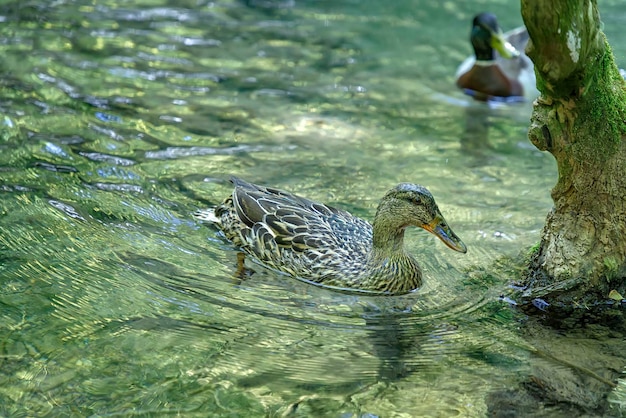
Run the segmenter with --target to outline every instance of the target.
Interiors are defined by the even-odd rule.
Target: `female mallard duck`
[[[470,38],[476,56],[467,58],[459,67],[456,75],[457,79],[456,84],[467,94],[480,101],[495,100],[523,100],[524,96],[530,98],[538,95],[533,64],[527,55],[523,52],[529,39],[528,31],[522,26],[503,35],[498,25],[495,15],[488,13],[482,13],[474,16]],[[500,54],[495,54],[494,49]]]
[[[232,195],[213,211],[209,209],[196,212],[197,219],[214,221],[232,243],[267,267],[286,273],[307,282],[339,290],[392,295],[408,293],[421,285],[421,271],[417,262],[403,247],[404,231],[409,225],[420,227],[436,235],[451,249],[465,253],[467,248],[444,220],[430,192],[422,186],[406,183],[400,184],[392,189],[382,198],[373,221],[373,225],[344,211],[279,190],[255,185],[234,177],[231,180],[235,187]]]

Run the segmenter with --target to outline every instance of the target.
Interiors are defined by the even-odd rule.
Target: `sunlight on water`
[[[520,11],[504,1],[434,3],[417,0],[386,2],[269,0],[168,2],[148,0],[135,3],[108,1],[98,2],[4,2],[0,8],[1,90],[0,175],[0,256],[3,260],[0,287],[0,416],[182,415],[187,416],[484,416],[502,406],[535,366],[533,353],[516,332],[523,318],[504,297],[517,272],[507,260],[524,254],[537,240],[551,202],[549,193],[557,178],[553,158],[536,150],[526,139],[530,103],[488,108],[472,103],[453,86],[456,67],[471,50],[467,40],[470,19],[478,7],[495,11],[506,29],[521,24]],[[424,287],[400,298],[356,296],[318,288],[258,267],[245,279],[235,277],[236,250],[211,227],[200,225],[191,215],[196,209],[215,205],[231,193],[230,174],[324,202],[371,220],[382,195],[397,183],[410,181],[429,187],[448,222],[468,246],[467,255],[454,253],[422,230],[408,230],[406,247],[419,259],[425,274]],[[616,34],[626,16],[616,2],[602,3],[605,26],[618,60],[626,51]],[[617,408],[624,404],[622,381],[609,400]],[[528,403],[526,413],[540,404]]]

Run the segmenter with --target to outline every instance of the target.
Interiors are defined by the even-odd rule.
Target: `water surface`
[[[553,157],[538,151],[526,140],[530,103],[487,108],[471,102],[453,87],[456,67],[471,51],[467,38],[472,15],[485,9],[497,13],[505,30],[521,24],[518,3],[509,1],[464,2],[320,0],[180,1],[146,0],[138,2],[3,2],[0,8],[0,124],[0,269],[0,416],[105,416],[109,415],[262,416],[481,416],[494,411],[493,395],[515,390],[533,366],[533,353],[516,332],[525,318],[502,299],[515,275],[502,260],[519,255],[536,243],[551,202],[549,192],[557,178]],[[419,257],[425,273],[424,287],[414,294],[391,298],[346,295],[321,289],[260,269],[247,280],[235,279],[236,251],[213,230],[193,220],[193,210],[216,204],[230,193],[229,175],[291,191],[348,210],[370,221],[381,196],[398,182],[416,182],[430,188],[448,222],[469,247],[468,255],[454,253],[424,231],[409,231],[406,246]],[[618,62],[625,65],[626,46],[618,35],[626,16],[618,1],[599,6]],[[616,406],[624,405],[623,385],[612,395]],[[544,409],[546,416],[561,416],[559,405]]]

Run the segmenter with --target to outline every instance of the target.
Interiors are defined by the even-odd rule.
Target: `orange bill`
[[[422,228],[428,231],[436,236],[450,248],[456,251],[464,253],[467,253],[467,248],[460,238],[453,232],[441,214],[438,214],[430,223],[422,225]]]

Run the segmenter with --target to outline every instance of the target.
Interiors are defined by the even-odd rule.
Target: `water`
[[[0,8],[0,112],[0,193],[0,416],[106,416],[113,415],[254,416],[482,416],[497,409],[494,399],[518,388],[536,366],[534,352],[517,332],[524,318],[500,298],[516,275],[506,262],[535,244],[551,203],[549,192],[557,177],[552,156],[536,151],[526,138],[530,104],[484,108],[469,102],[454,86],[455,67],[471,52],[467,39],[470,18],[478,9],[495,11],[505,29],[522,24],[517,3],[503,1],[463,2],[391,1],[187,1],[145,0],[141,2],[3,2]],[[230,174],[333,204],[370,220],[382,194],[400,181],[416,182],[429,187],[448,221],[468,246],[468,255],[456,254],[422,231],[409,231],[406,245],[418,256],[425,271],[424,287],[416,294],[393,298],[351,296],[320,289],[261,269],[246,280],[235,280],[236,251],[212,229],[198,224],[191,215],[195,209],[216,204],[230,192]],[[626,63],[626,46],[618,36],[626,15],[617,2],[601,3],[606,31],[620,65]],[[488,121],[487,130],[475,132],[468,120],[479,117]],[[610,396],[616,408],[624,403],[623,384]],[[547,416],[560,416],[565,410],[558,406],[541,409]],[[538,412],[530,402],[526,413]]]

